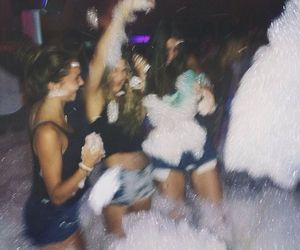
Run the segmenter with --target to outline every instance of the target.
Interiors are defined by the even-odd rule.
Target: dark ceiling
[[[163,18],[170,18],[178,20],[183,26],[183,28],[187,35],[193,36],[203,33],[217,33],[222,35],[231,32],[244,30],[245,31],[255,28],[266,28],[274,18],[282,12],[285,0],[156,0],[156,9],[147,15],[140,15],[138,21],[129,27],[129,32],[137,34],[137,33],[144,34],[146,33],[151,34],[159,22]],[[111,14],[111,10],[118,0],[48,0],[46,8],[48,12],[42,17],[43,33],[46,38],[53,36],[60,32],[61,33],[68,29],[78,30],[81,32],[91,32],[90,28],[87,26],[85,17],[87,9],[94,6],[98,11],[101,25],[105,26],[109,21]],[[13,0],[13,5],[15,10],[27,8],[40,8],[42,4],[47,2],[42,0]]]
[[[272,19],[281,13],[284,5],[285,0],[205,0],[161,0],[157,2],[157,6],[154,12],[149,17],[143,18],[146,20],[137,24],[138,28],[142,29],[143,25],[155,26],[158,20],[164,17],[175,18],[179,20],[184,24],[185,30],[190,33],[195,33],[197,28],[204,29],[206,25],[208,30],[210,28],[216,28],[219,30],[228,27],[246,29],[250,29],[256,27],[267,27]]]

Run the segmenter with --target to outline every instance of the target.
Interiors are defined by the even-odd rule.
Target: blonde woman
[[[151,173],[152,169],[149,164],[149,160],[142,151],[141,144],[145,137],[145,128],[143,125],[145,114],[141,101],[143,96],[145,77],[145,68],[146,64],[142,58],[138,56],[128,56],[125,51],[121,52],[121,46],[126,39],[125,30],[125,24],[133,19],[133,12],[137,10],[146,10],[154,7],[154,2],[150,0],[148,1],[125,0],[118,3],[114,8],[112,21],[98,43],[92,60],[90,64],[90,70],[87,82],[85,88],[85,100],[87,117],[91,124],[92,129],[101,135],[103,141],[106,154],[105,158],[103,162],[106,168],[111,169],[117,167],[121,169],[119,179],[121,180],[120,187],[113,197],[111,202],[103,209],[107,231],[121,237],[126,235],[122,226],[122,219],[125,214],[131,211],[136,211],[150,208],[150,197],[154,190],[152,184]],[[101,197],[101,189],[99,195]]]

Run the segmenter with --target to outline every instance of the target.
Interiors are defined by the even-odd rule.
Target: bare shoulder
[[[45,139],[51,139],[53,136],[54,138],[59,136],[59,131],[51,122],[47,123],[49,122],[38,125],[38,126],[35,130],[35,136],[37,137],[41,137]]]
[[[34,134],[33,141],[35,152],[47,150],[48,151],[54,148],[61,148],[63,143],[62,144],[62,139],[64,135],[62,133],[56,126],[49,122],[49,123],[42,124],[37,127]]]

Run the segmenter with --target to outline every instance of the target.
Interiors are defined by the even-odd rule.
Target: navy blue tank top
[[[84,137],[80,136],[80,134],[75,132],[73,133],[67,131],[63,128],[55,123],[51,121],[47,121],[39,124],[34,128],[30,134],[31,142],[31,146],[33,138],[35,132],[38,127],[44,124],[52,124],[65,134],[68,140],[68,146],[64,153],[62,157],[63,161],[62,170],[62,179],[63,181],[67,179],[73,175],[77,171],[79,162],[81,161],[81,148],[84,144]],[[34,167],[33,170],[33,183],[31,193],[31,197],[38,200],[50,200],[46,187],[45,183],[42,177],[40,169],[40,165],[37,156],[35,155],[32,145],[33,158]],[[83,194],[87,187],[87,184],[83,189],[79,189],[73,197],[69,199],[66,203],[72,203],[78,200]]]
[[[105,152],[105,156],[106,158],[115,153],[122,153],[140,151],[142,150],[141,144],[145,138],[145,131],[144,124],[142,124],[139,130],[133,135],[131,135],[127,132],[117,123],[109,123],[107,113],[107,105],[100,116],[102,117],[97,118],[91,125],[91,131],[99,133],[103,141]]]

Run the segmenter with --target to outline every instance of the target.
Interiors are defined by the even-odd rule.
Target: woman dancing
[[[31,62],[27,65],[26,76],[26,88],[28,100],[33,104],[31,110],[29,124],[34,166],[33,173],[33,183],[31,193],[26,205],[24,214],[26,235],[32,240],[33,244],[45,249],[64,249],[71,246],[77,249],[84,249],[85,245],[79,230],[79,201],[85,190],[85,180],[103,154],[100,138],[94,134],[86,138],[86,143],[67,123],[64,116],[64,107],[66,103],[75,99],[77,90],[84,84],[80,74],[80,66],[78,61],[66,52],[56,47],[49,47],[39,50],[33,54]]]
[[[138,1],[130,0],[126,0],[118,3],[114,9],[112,21],[98,43],[92,60],[90,64],[90,70],[85,88],[86,112],[93,131],[99,132],[103,140],[106,155],[104,162],[105,168],[112,169],[117,167],[121,169],[119,175],[120,187],[104,210],[104,215],[107,228],[109,232],[121,237],[126,235],[122,226],[122,218],[126,213],[143,209],[148,209],[150,206],[150,197],[154,190],[153,188],[151,174],[152,169],[149,164],[149,160],[146,155],[142,152],[141,144],[145,137],[145,129],[143,125],[145,114],[142,102],[145,79],[145,74],[144,69],[146,65],[142,58],[138,56],[131,57],[121,53],[121,45],[126,40],[125,27],[126,23],[132,20],[134,11],[141,10],[147,10],[154,7],[154,1],[148,0]],[[99,192],[91,191],[96,194],[92,197],[101,199],[104,190],[99,187]],[[94,191],[98,187],[96,183]],[[101,182],[101,176],[98,182]]]
[[[162,194],[171,200],[175,201],[175,205],[170,212],[172,217],[178,218],[180,211],[185,199],[185,175],[190,173],[192,186],[197,194],[202,198],[214,206],[219,207],[222,203],[222,191],[221,184],[216,166],[217,161],[215,152],[206,140],[206,131],[197,122],[194,118],[198,111],[207,114],[214,112],[214,103],[206,100],[211,100],[211,93],[207,93],[208,89],[204,88],[197,84],[197,75],[191,70],[186,70],[186,61],[184,44],[184,40],[174,25],[167,23],[161,23],[154,38],[154,55],[151,66],[147,76],[148,95],[144,101],[153,129],[143,144],[143,148],[146,153],[151,156],[151,160],[154,168],[154,174],[155,178],[159,183],[159,188]],[[208,220],[207,224],[213,230],[211,223]],[[207,102],[208,106],[202,104]]]

